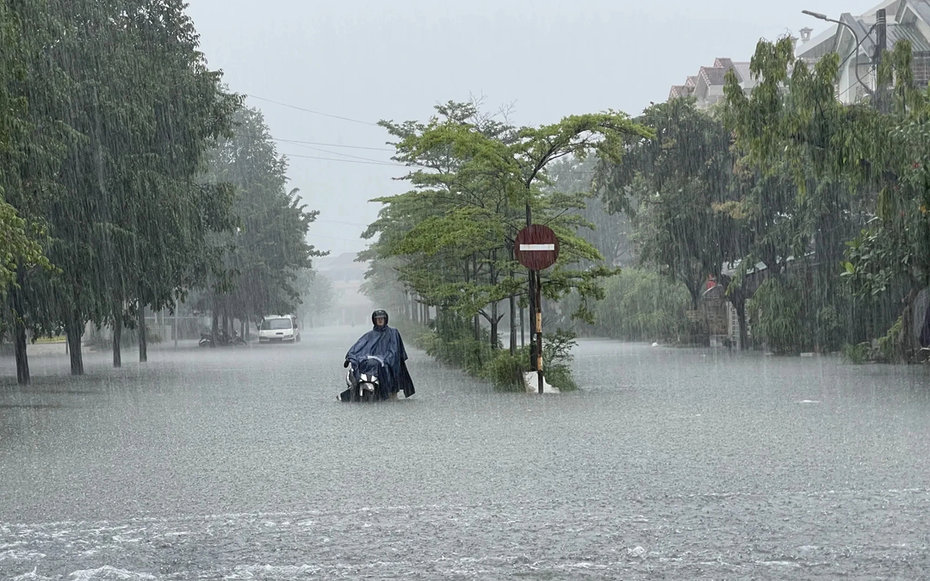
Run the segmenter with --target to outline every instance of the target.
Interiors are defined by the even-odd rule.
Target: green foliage
[[[596,322],[594,329],[595,334],[631,341],[647,341],[678,342],[689,330],[687,314],[690,304],[690,296],[684,285],[650,270],[633,268],[623,270],[620,274],[608,279],[605,285],[606,296],[595,308]]]
[[[732,168],[735,160],[730,148],[730,136],[723,123],[697,108],[693,99],[673,99],[668,102],[649,106],[636,121],[655,128],[655,138],[634,140],[620,164],[604,159],[599,166],[598,185],[611,211],[623,211],[631,217],[634,228],[633,237],[641,264],[657,269],[685,285],[692,296],[692,309],[696,307],[708,275],[718,275],[725,261],[738,258],[736,247],[740,231],[732,214],[717,207],[729,200],[733,181]]]
[[[25,220],[21,218],[13,207],[3,201],[0,195],[0,297],[4,297],[8,286],[14,283],[19,265],[26,269],[30,269],[38,265],[50,271],[52,266],[44,254],[41,246],[28,231],[28,226]]]
[[[232,188],[231,229],[210,235],[210,247],[219,258],[219,264],[214,264],[206,280],[207,291],[201,306],[244,320],[256,320],[271,313],[290,313],[295,311],[302,291],[310,291],[308,271],[312,257],[325,255],[306,242],[305,237],[318,212],[306,210],[306,206],[300,204],[296,190],[287,190],[287,160],[278,155],[274,143],[261,113],[255,109],[241,108],[234,113],[232,134],[219,139],[207,154],[207,172],[201,180],[208,184],[227,184]],[[301,273],[304,273],[304,289],[299,288]]]
[[[765,180],[792,181],[797,200],[780,212],[782,240],[795,241],[790,247],[795,251],[804,242],[798,234],[813,232],[821,265],[831,265],[843,260],[843,277],[861,300],[892,293],[903,299],[903,353],[917,352],[910,326],[917,291],[930,285],[930,221],[926,218],[930,200],[930,180],[926,160],[930,159],[930,97],[914,84],[912,47],[908,41],[900,41],[883,56],[878,85],[865,103],[845,106],[836,101],[834,88],[839,69],[839,55],[833,54],[821,59],[813,69],[793,56],[792,41],[785,37],[776,43],[760,42],[750,67],[760,82],[748,98],[732,74],[727,80],[725,109],[729,125],[735,130],[738,147],[747,154],[746,164],[761,171]],[[844,258],[834,256],[838,231],[851,239]],[[785,229],[786,223],[795,223],[799,226]]]
[[[489,325],[494,338],[501,318],[499,303],[506,300],[512,305],[525,297],[527,283],[524,269],[514,260],[513,245],[517,232],[525,225],[528,210],[538,223],[546,223],[559,235],[561,252],[558,263],[544,274],[542,293],[555,300],[574,290],[586,299],[597,299],[603,294],[597,281],[613,271],[600,266],[590,266],[603,260],[598,250],[577,233],[579,228],[590,226],[577,211],[584,208],[589,193],[554,189],[546,168],[561,157],[582,158],[592,150],[609,159],[618,158],[623,135],[650,136],[650,132],[622,114],[612,112],[568,117],[556,124],[535,128],[514,128],[481,112],[476,104],[449,103],[436,107],[437,114],[427,122],[381,123],[396,140],[396,160],[414,168],[405,178],[414,188],[401,195],[374,200],[384,204],[378,220],[367,229],[365,237],[380,237],[367,256],[378,262],[392,259],[399,283],[426,303],[453,311],[467,319],[479,314]],[[586,301],[579,301],[577,317],[591,317]],[[514,328],[511,318],[512,348]]]
[[[433,324],[431,328],[420,328],[419,332],[414,336],[413,343],[441,363],[460,368],[473,375],[480,375],[484,367],[492,358],[492,352],[488,342],[487,332],[483,331],[478,339],[474,338],[472,325],[460,316],[450,312],[443,315],[438,322]]]
[[[877,339],[877,354],[883,361],[890,362],[896,362],[907,361],[908,357],[905,351],[903,317],[897,320],[889,329],[884,336]]]
[[[770,348],[774,353],[797,353],[804,340],[803,336],[804,330],[801,317],[803,304],[801,294],[794,285],[780,277],[770,277],[763,282],[748,303],[747,309],[752,321],[754,336],[767,340]]]
[[[545,381],[564,392],[576,390],[577,386],[572,376],[570,364],[573,358],[570,351],[577,345],[575,333],[559,329],[554,332],[544,336],[543,347],[543,365]],[[530,364],[530,346],[518,349],[512,354],[507,351],[499,351],[481,369],[479,375],[493,381],[498,388],[505,391],[526,391],[525,373],[532,371]]]
[[[863,342],[864,343],[852,344],[847,343],[843,345],[842,352],[845,359],[852,364],[863,364],[869,361],[871,349],[869,343]]]
[[[5,201],[23,221],[21,229],[34,244],[13,258],[18,262],[18,289],[7,298],[20,335],[25,324],[37,335],[58,333],[62,326],[77,334],[87,320],[100,324],[133,316],[145,307],[160,308],[173,304],[209,269],[208,234],[228,227],[229,190],[221,186],[208,187],[195,183],[211,141],[228,130],[231,114],[240,99],[221,90],[219,73],[209,70],[198,48],[198,37],[181,0],[39,0],[24,2],[0,1],[0,159],[0,185]],[[36,255],[40,247],[48,261]]]
[[[529,366],[530,354],[528,348],[522,348],[512,354],[508,351],[500,351],[494,354],[493,358],[489,360],[481,370],[481,376],[494,382],[495,386],[500,390],[521,392],[526,390],[524,379],[524,373],[530,370]]]
[[[313,321],[333,311],[335,300],[335,292],[332,281],[326,276],[309,269],[303,269],[299,274],[296,282],[296,286],[300,295],[300,305],[299,310],[301,319],[312,324]]]

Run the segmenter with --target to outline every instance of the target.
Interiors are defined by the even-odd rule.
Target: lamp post
[[[855,30],[848,24],[839,20],[832,19],[823,14],[807,10],[802,10],[803,14],[825,21],[844,26],[848,29],[856,40],[856,44],[853,50],[856,57],[855,74],[858,82],[871,98],[874,94],[871,88],[866,85],[861,79],[859,75],[859,56],[858,49],[864,39],[860,40]]]

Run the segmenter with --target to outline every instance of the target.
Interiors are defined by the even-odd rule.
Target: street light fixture
[[[856,79],[870,97],[874,96],[874,92],[862,81],[859,75],[859,48],[864,39],[860,40],[855,30],[848,24],[839,20],[831,19],[824,14],[802,9],[803,14],[825,21],[835,23],[846,27],[851,33],[857,42],[853,50],[856,57],[856,62],[855,71]],[[872,31],[870,30],[866,37]]]
[[[802,13],[824,21],[830,21],[828,17],[826,15],[819,13],[807,10],[802,10]]]

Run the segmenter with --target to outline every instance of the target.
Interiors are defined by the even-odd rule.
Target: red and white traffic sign
[[[553,230],[546,226],[534,224],[526,227],[519,232],[516,238],[514,251],[516,259],[524,266],[531,270],[543,270],[551,266],[556,262],[559,252],[559,242]]]

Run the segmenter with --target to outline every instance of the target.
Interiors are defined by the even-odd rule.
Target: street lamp
[[[857,42],[853,50],[856,57],[856,62],[855,71],[856,79],[870,97],[875,94],[861,79],[859,75],[859,47],[864,39],[860,40],[855,30],[848,24],[839,20],[831,19],[824,14],[802,9],[803,14],[825,21],[835,23],[846,27],[851,33]],[[870,29],[866,36],[871,33]]]

